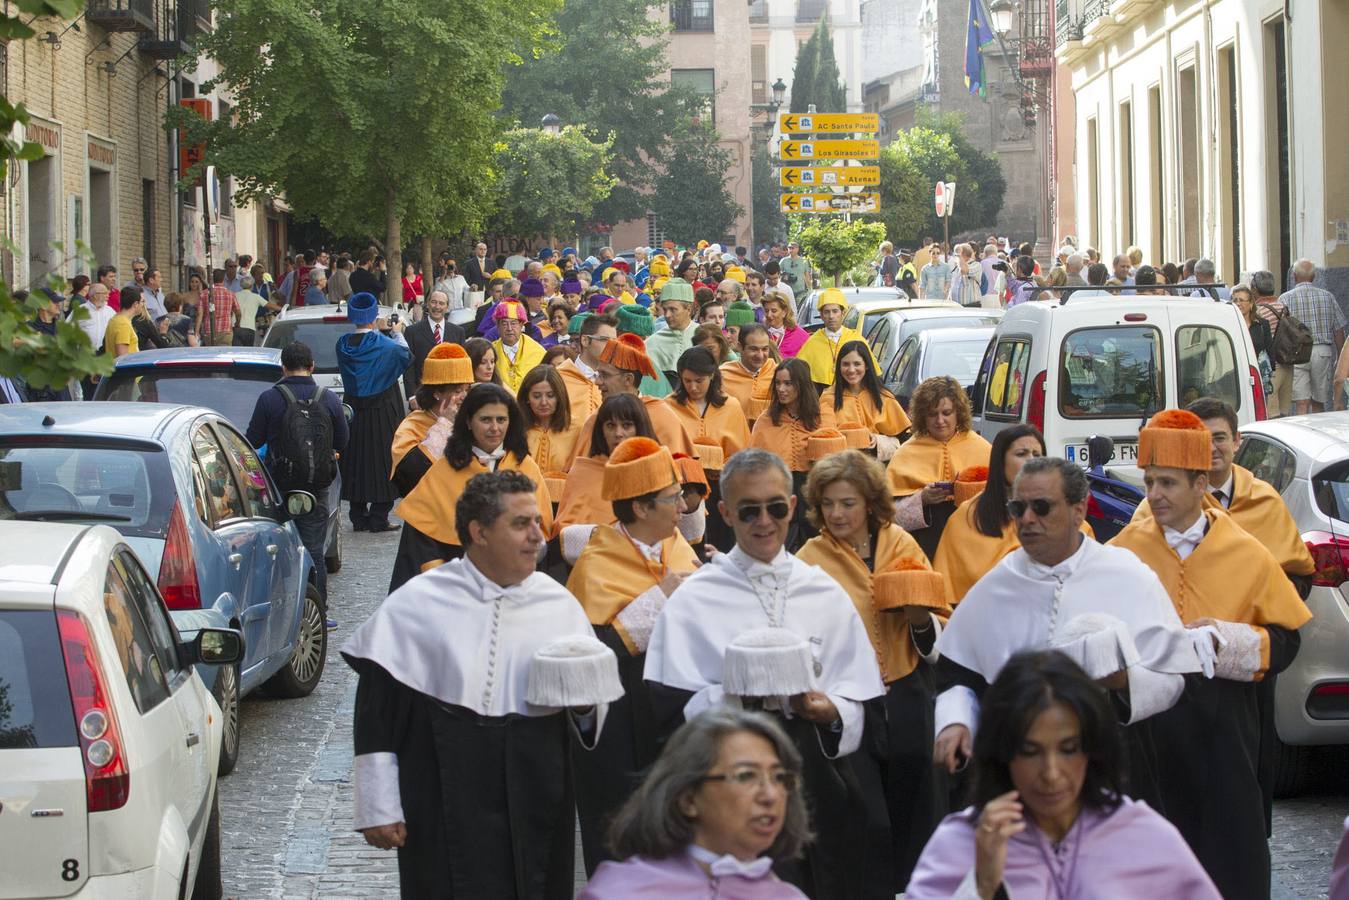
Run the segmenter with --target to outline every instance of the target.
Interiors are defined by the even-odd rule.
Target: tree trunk
[[[385,303],[392,308],[402,301],[402,277],[403,265],[401,255],[401,222],[396,205],[396,190],[389,184],[386,188],[386,292]]]
[[[431,236],[425,234],[421,237],[420,248],[421,259],[420,263],[422,271],[424,298],[428,298],[434,286],[436,275],[435,264],[432,257],[433,249]]]

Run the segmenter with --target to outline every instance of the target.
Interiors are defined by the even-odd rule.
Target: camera
[[[388,320],[390,326],[397,325],[400,321],[400,313],[394,312],[389,315]]]

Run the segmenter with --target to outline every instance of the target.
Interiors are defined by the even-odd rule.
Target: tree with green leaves
[[[219,75],[202,86],[203,91],[227,88],[235,102],[232,120],[208,122],[180,111],[174,118],[187,129],[189,141],[205,141],[207,160],[236,181],[236,197],[242,201],[283,193],[294,208],[313,215],[332,233],[381,235],[390,273],[400,273],[403,234],[453,234],[480,225],[490,211],[497,183],[493,166],[498,126],[495,116],[504,80],[503,66],[531,53],[550,28],[560,0],[516,0],[508,14],[484,0],[215,0],[216,28],[202,39],[202,51],[219,65]],[[389,279],[389,298],[400,300],[398,274]]]
[[[732,161],[731,153],[719,145],[717,131],[709,124],[687,119],[676,125],[671,142],[660,158],[662,170],[655,183],[654,191],[647,199],[668,239],[687,245],[704,238],[712,240],[732,233],[736,221],[744,210],[734,200],[727,187],[727,173]]]
[[[805,113],[813,103],[816,113],[847,112],[846,88],[840,77],[827,16],[821,19],[811,36],[799,49],[793,75],[789,108],[791,112]]]
[[[963,117],[958,113],[935,114],[920,108],[918,124],[948,137],[958,161],[955,177],[946,179],[957,181],[956,202],[950,224],[953,233],[994,227],[1001,211],[1007,186],[999,161],[993,154],[980,150],[970,142],[963,129]]]
[[[575,234],[580,226],[588,221],[597,205],[607,198],[615,182],[605,171],[612,158],[612,141],[594,142],[578,126],[567,126],[555,136],[537,128],[520,128],[505,132],[496,146],[495,167],[500,174],[496,189],[498,203],[487,228],[494,233],[525,237]]]
[[[38,289],[24,297],[15,295],[7,283],[0,279],[0,358],[0,375],[16,379],[29,387],[61,389],[72,379],[91,374],[106,374],[112,370],[111,357],[97,355],[88,338],[74,322],[57,321],[54,333],[49,334],[34,328],[31,324],[50,303],[48,296]],[[35,32],[30,23],[41,16],[65,20],[78,15],[84,7],[82,0],[14,0],[0,15],[0,39],[11,43],[32,38]],[[0,95],[0,182],[5,179],[11,166],[40,159],[44,152],[39,143],[15,140],[17,129],[31,121],[24,104],[13,104]],[[45,286],[56,294],[64,290],[64,281],[54,273],[47,278]],[[7,238],[3,238],[4,246],[12,254],[17,254],[17,247]],[[82,306],[73,311],[77,320],[87,314]],[[69,256],[85,253],[88,248],[75,247]]]
[[[841,216],[815,216],[800,228],[796,236],[803,253],[822,274],[832,279],[835,286],[840,285],[845,276],[865,266],[876,254],[880,243],[886,239],[885,226],[881,223],[858,220],[847,222]]]
[[[774,171],[774,164],[765,147],[761,146],[755,150],[752,162],[752,200],[753,238],[755,246],[785,241],[788,232],[787,219],[781,208],[781,193],[779,181]]]
[[[942,234],[941,222],[935,216],[932,200],[936,180],[950,181],[960,169],[959,160],[948,136],[922,128],[914,128],[896,135],[894,141],[882,149],[880,157],[881,181],[878,190],[881,198],[880,211],[872,218],[883,223],[891,240],[901,244],[917,244],[923,234]]]

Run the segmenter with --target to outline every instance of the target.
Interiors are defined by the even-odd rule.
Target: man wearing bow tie
[[[447,319],[448,297],[443,291],[433,290],[426,302],[426,315],[422,320],[407,328],[404,335],[412,355],[412,360],[403,377],[407,397],[411,400],[420,386],[422,369],[427,355],[434,346],[440,343],[463,344],[465,337],[464,330]]]

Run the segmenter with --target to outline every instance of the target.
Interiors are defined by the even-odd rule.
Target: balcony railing
[[[1081,18],[1074,15],[1067,0],[1056,0],[1055,17],[1055,49],[1060,49],[1070,42],[1078,42],[1082,40],[1083,23]]]
[[[180,19],[184,27],[184,33],[190,39],[194,28],[197,33],[205,34],[210,32],[212,28],[212,18],[209,0],[178,0],[178,5],[180,12]]]
[[[828,0],[798,0],[796,19],[797,23],[816,23],[824,16],[828,9]]]
[[[91,23],[97,25],[110,32],[126,32],[133,31],[154,32],[156,27],[155,4],[154,0],[89,0],[86,9],[86,19]]]
[[[672,0],[670,7],[670,18],[674,31],[710,32],[714,30],[714,7],[713,0]]]
[[[185,6],[184,0],[179,0],[179,4],[164,3],[161,7],[161,15],[158,28],[153,33],[143,36],[139,45],[141,52],[155,59],[170,60],[194,53],[194,46],[191,40],[198,32],[193,18],[195,14]]]

